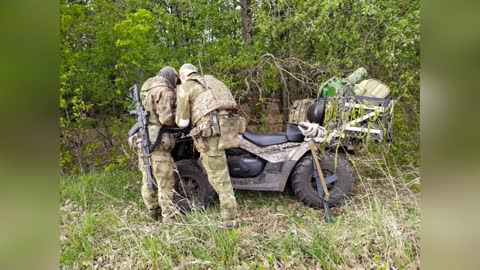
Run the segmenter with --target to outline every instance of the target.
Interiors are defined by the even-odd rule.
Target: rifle
[[[137,123],[129,130],[128,135],[132,136],[140,130],[142,144],[144,151],[145,157],[143,160],[143,164],[146,172],[147,178],[148,188],[153,189],[154,185],[152,167],[150,161],[151,153],[149,137],[148,130],[148,122],[149,112],[144,109],[141,103],[140,95],[138,89],[137,84],[134,84],[129,90],[130,95],[135,103],[136,107],[135,110],[130,111],[130,115],[136,115]]]
[[[204,90],[205,90],[207,89],[206,84],[205,78],[203,72],[203,71],[200,60],[198,61],[201,74],[202,79],[204,83]]]

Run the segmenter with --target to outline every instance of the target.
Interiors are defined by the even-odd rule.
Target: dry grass
[[[176,224],[167,225],[151,221],[145,214],[140,196],[138,172],[92,173],[79,177],[62,178],[61,193],[61,264],[63,269],[412,269],[419,268],[419,174],[417,168],[409,167],[386,166],[387,162],[383,156],[368,155],[352,159],[356,182],[352,196],[339,208],[333,209],[337,221],[333,224],[323,223],[323,212],[305,207],[290,192],[278,193],[237,191],[242,223],[238,229],[226,230],[218,227],[219,210],[216,205],[204,212],[196,211],[183,215]]]

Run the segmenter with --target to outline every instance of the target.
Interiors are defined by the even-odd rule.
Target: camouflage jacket
[[[156,77],[149,78],[142,86],[140,94],[141,96],[142,104],[149,113],[149,124],[158,126],[163,125],[174,126],[175,124],[174,114],[175,104],[175,91],[169,82],[164,78],[160,76],[154,76]]]

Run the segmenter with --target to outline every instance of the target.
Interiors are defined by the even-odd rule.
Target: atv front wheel
[[[197,164],[196,160],[190,159],[186,160],[182,160],[175,163],[179,172],[174,172],[175,182],[175,191],[173,200],[177,207],[183,211],[188,211],[194,209],[194,208],[205,209],[212,200],[215,194],[214,190],[208,181],[208,177]]]
[[[335,169],[335,162],[336,156],[332,153],[327,153],[319,157],[323,174],[326,179],[336,178],[336,181],[327,185],[329,191],[330,197],[328,204],[330,207],[334,207],[340,204],[352,190],[353,184],[353,178],[351,170],[346,160],[339,155],[337,157],[337,163]],[[302,202],[308,206],[318,209],[323,208],[323,203],[318,194],[315,179],[313,175],[313,158],[311,153],[309,153],[301,158],[295,167],[292,175],[291,176],[291,181],[295,194],[299,197]]]

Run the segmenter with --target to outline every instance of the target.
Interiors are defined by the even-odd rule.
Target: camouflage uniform
[[[194,73],[187,77],[177,91],[177,108],[176,123],[181,127],[185,125],[181,123],[190,122],[191,119],[192,129],[191,134],[194,139],[196,149],[200,154],[200,158],[208,176],[209,181],[219,196],[222,219],[228,222],[234,221],[237,215],[237,205],[232,186],[228,170],[225,151],[219,148],[219,142],[220,138],[219,134],[212,134],[210,123],[210,111],[222,111],[222,107],[229,106],[237,106],[233,98],[222,97],[222,93],[217,91],[218,96],[215,100],[202,94],[207,91],[200,82],[203,80],[198,74]]]
[[[151,154],[151,161],[154,180],[154,189],[149,189],[148,187],[146,171],[143,166],[143,158],[145,158],[143,149],[139,149],[139,167],[143,175],[141,193],[146,206],[152,216],[161,209],[163,220],[169,220],[174,218],[175,213],[175,209],[173,204],[174,178],[173,172],[174,168],[174,162],[170,153],[176,144],[172,133],[164,132],[159,145]],[[156,76],[147,80],[142,87],[140,93],[142,104],[149,113],[149,133],[151,146],[156,140],[162,125],[175,126],[175,120],[173,115],[175,103],[175,94],[173,86],[164,78],[160,76]]]

